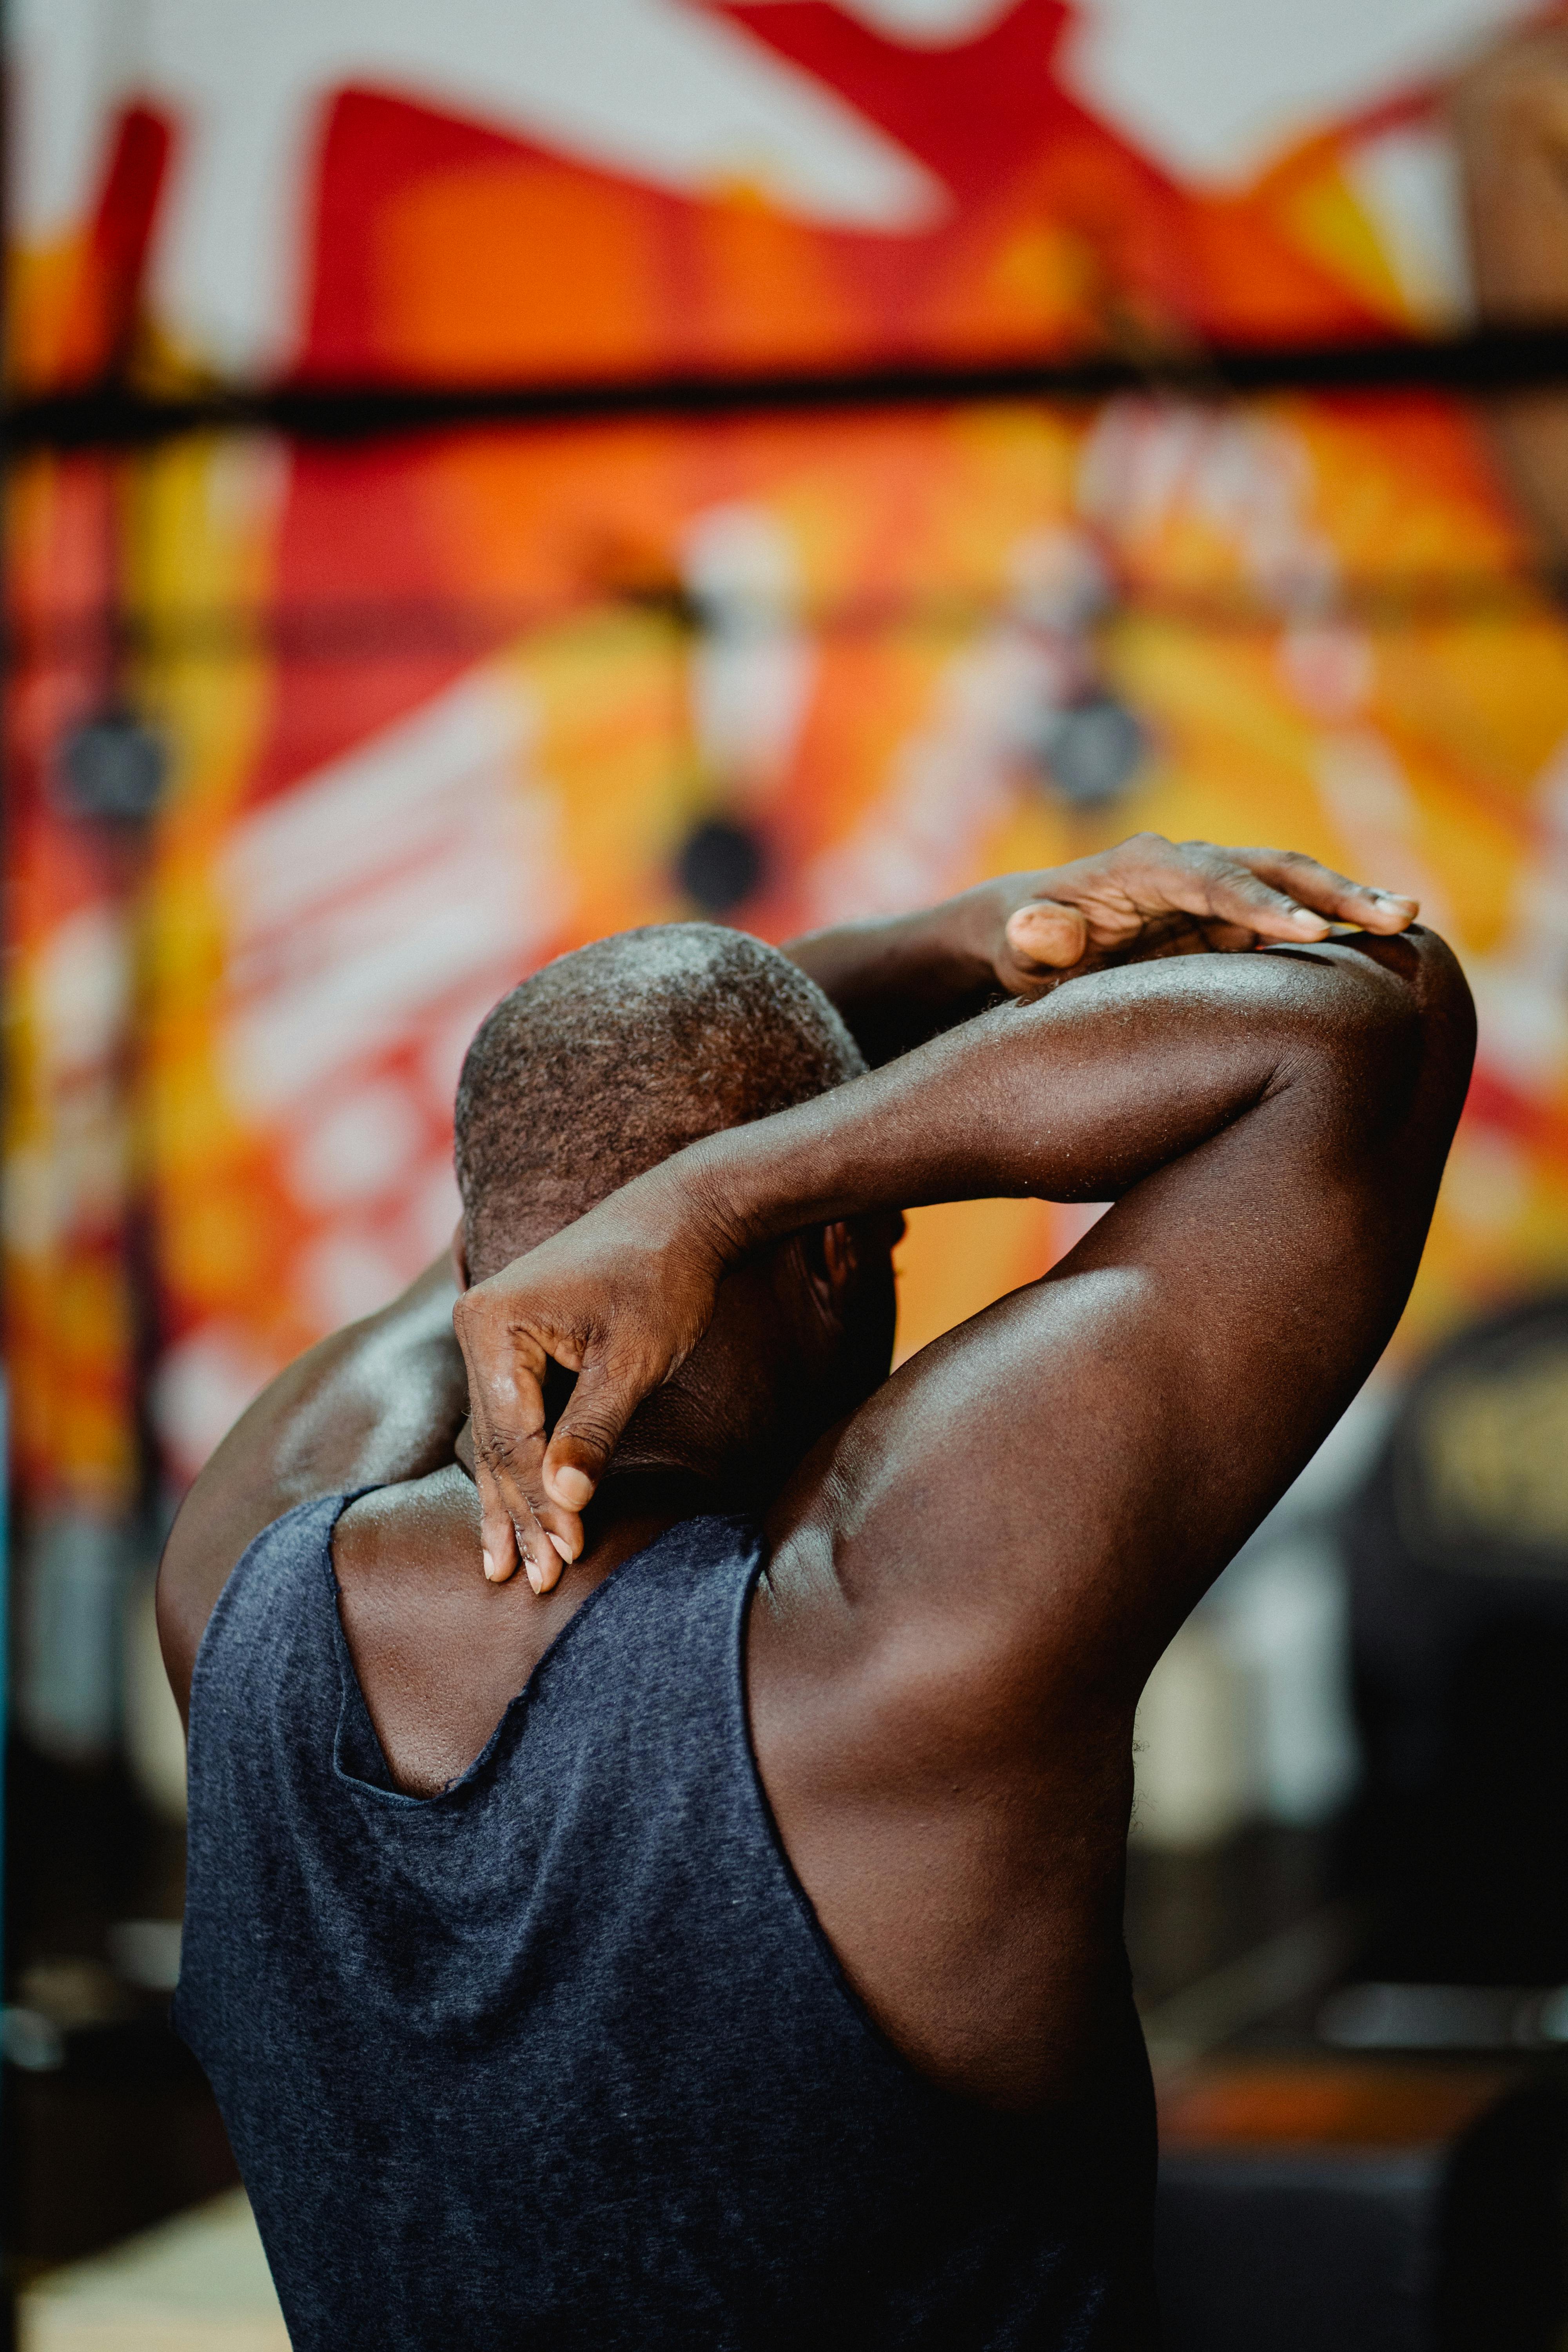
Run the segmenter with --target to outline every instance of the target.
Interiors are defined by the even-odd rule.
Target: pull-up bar
[[[334,442],[485,425],[526,426],[646,417],[679,418],[1000,403],[1077,402],[1131,392],[1206,400],[1280,393],[1436,393],[1476,397],[1568,384],[1568,323],[1489,325],[1451,337],[1210,347],[1155,356],[1103,352],[1049,360],[952,364],[914,362],[862,368],[507,383],[364,383],[295,380],[269,387],[221,387],[163,395],[113,382],[16,399],[0,407],[0,446],[10,457],[47,449],[132,448],[197,433],[264,430],[304,441]]]

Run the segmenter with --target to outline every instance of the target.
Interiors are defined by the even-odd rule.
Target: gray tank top
[[[681,1524],[610,1576],[567,1623],[470,1769],[433,1799],[411,1799],[390,1780],[339,1622],[331,1547],[341,1496],[297,1508],[256,1539],[229,1579],[202,1643],[191,1695],[189,1882],[176,2023],[211,2077],[262,2233],[296,2352],[693,2352],[764,2347],[1127,2347],[1152,2342],[1150,2245],[1154,2146],[1149,2074],[1129,1997],[1123,2043],[1090,2102],[1045,2118],[996,2116],[927,2084],[885,2040],[851,1990],[783,1851],[750,1748],[742,1641],[760,1545],[746,1523],[715,1517]]]

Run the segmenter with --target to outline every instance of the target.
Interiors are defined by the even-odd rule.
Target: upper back
[[[1141,2251],[1152,2158],[1146,2079],[1130,2030],[1093,2111],[1029,2119],[987,2114],[928,2085],[886,2044],[848,1988],[783,1853],[748,1741],[741,1644],[759,1544],[744,1524],[715,1518],[676,1527],[590,1594],[456,1783],[422,1801],[395,1786],[374,1735],[334,1604],[331,1497],[294,1510],[250,1546],[213,1614],[192,1685],[190,1884],[177,2021],[211,2074],[263,2231],[295,2347],[594,2345],[771,2345],[830,2324],[868,2343],[936,2345],[1131,2341],[1146,2290]]]
[[[522,1578],[494,1585],[481,1574],[477,1500],[470,1480],[456,1462],[426,1477],[377,1487],[347,1504],[332,1532],[332,1555],[339,1615],[363,1697],[391,1779],[406,1794],[431,1796],[465,1771],[481,1752],[513,1695],[521,1690],[550,1645],[616,1561],[640,1547],[637,1537],[659,1532],[659,1521],[617,1529],[547,1596],[536,1598]]]

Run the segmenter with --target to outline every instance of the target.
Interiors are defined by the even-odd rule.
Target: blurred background
[[[1163,2247],[1173,2345],[1561,2342],[1568,1958],[1568,12],[1499,0],[14,0],[6,14],[5,1307],[11,1454],[5,2168],[6,2274],[33,2347],[283,2343],[210,2095],[167,2028],[182,1893],[183,1752],[151,1625],[155,1554],[184,1486],[255,1389],[321,1332],[384,1302],[451,1232],[450,1096],[467,1036],[495,998],[537,962],[613,928],[700,913],[776,937],[1157,831],[1295,847],[1420,900],[1462,956],[1481,1011],[1480,1060],[1415,1295],[1392,1352],[1322,1453],[1175,1641],[1143,1705],[1128,1929],[1166,2117]],[[1008,1202],[917,1212],[900,1260],[904,1353],[1061,1255],[1087,1213]]]

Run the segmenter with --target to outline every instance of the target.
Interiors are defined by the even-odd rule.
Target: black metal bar
[[[1104,352],[1049,361],[956,365],[917,362],[869,368],[508,383],[386,383],[297,381],[268,387],[225,387],[163,396],[110,383],[18,399],[0,406],[0,441],[8,452],[139,446],[189,434],[222,430],[271,431],[302,441],[331,442],[484,425],[539,425],[644,416],[706,417],[762,413],[1096,399],[1131,390],[1202,399],[1294,391],[1326,393],[1428,391],[1479,396],[1568,383],[1568,321],[1488,327],[1453,337],[1209,348],[1191,355],[1153,360]]]

